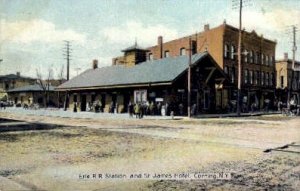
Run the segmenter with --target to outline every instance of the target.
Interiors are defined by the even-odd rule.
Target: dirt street
[[[300,131],[300,118],[275,115],[241,118],[195,119],[167,120],[145,119],[141,120],[109,119],[79,119],[58,117],[17,114],[6,112],[0,112],[0,190],[204,190],[299,190],[300,165],[299,156]],[[90,178],[94,174],[136,174],[143,173],[172,174],[181,172],[194,174],[195,172],[210,173],[228,172],[232,175],[230,180],[205,179],[193,180],[188,179],[184,180],[137,179],[133,180],[113,178],[108,179]],[[293,144],[286,148],[263,153],[266,149],[280,147],[287,144]]]

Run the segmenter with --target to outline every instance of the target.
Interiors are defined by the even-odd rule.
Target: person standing
[[[132,117],[133,115],[133,111],[134,107],[133,109],[133,104],[130,102],[129,101],[128,108],[129,116]]]
[[[135,111],[136,118],[139,118],[140,112],[140,105],[136,103],[134,109],[134,113]]]

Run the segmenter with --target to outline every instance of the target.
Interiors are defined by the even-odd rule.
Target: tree
[[[40,87],[42,90],[44,96],[43,101],[43,103],[44,107],[48,107],[49,101],[49,96],[51,81],[52,78],[53,80],[53,72],[52,68],[48,68],[47,77],[44,81],[43,78],[41,71],[38,69],[36,69],[37,78],[37,82]]]
[[[65,82],[64,73],[64,66],[63,64],[60,70],[58,75],[59,85]]]

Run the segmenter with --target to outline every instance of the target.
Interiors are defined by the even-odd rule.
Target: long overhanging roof
[[[22,86],[17,88],[11,89],[6,92],[10,93],[23,92],[39,92],[43,91],[42,87],[39,84],[36,84],[32,85]],[[47,88],[47,92],[49,90],[50,91],[54,91],[54,89],[55,87],[50,85],[48,90],[48,85],[46,88]]]
[[[90,89],[102,88],[125,87],[131,87],[145,85],[171,85],[174,80],[184,72],[188,69],[189,57],[187,56],[179,56],[177,57],[170,57],[162,59],[150,61],[143,62],[131,67],[121,65],[104,67],[95,69],[89,69],[77,76],[57,87],[56,90],[61,91],[69,90]],[[192,65],[200,61],[210,55],[206,52],[201,52],[203,53],[194,54],[191,59]]]

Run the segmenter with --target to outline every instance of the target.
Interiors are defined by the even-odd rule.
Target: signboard
[[[147,90],[135,90],[134,93],[134,102],[137,103],[146,102],[147,100]]]
[[[156,98],[155,101],[158,102],[163,102],[163,98]]]

